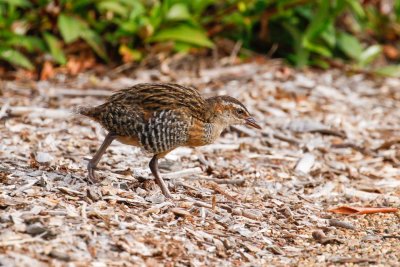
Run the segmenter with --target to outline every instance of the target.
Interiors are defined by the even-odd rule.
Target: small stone
[[[1,214],[0,217],[0,223],[6,223],[11,221],[11,219],[9,215],[7,214]]]
[[[155,194],[145,198],[148,201],[154,204],[159,204],[165,201],[165,197],[164,195],[160,193],[161,194]]]
[[[69,255],[64,252],[57,250],[52,250],[49,255],[50,256],[57,259],[65,261],[70,261],[71,259]]]
[[[49,153],[43,152],[39,152],[37,153],[35,158],[37,162],[42,164],[51,162],[53,159],[53,158]]]
[[[33,223],[35,224],[28,225],[26,229],[26,232],[31,235],[39,235],[47,231],[47,229],[40,223]]]
[[[313,232],[312,235],[312,236],[315,240],[320,241],[324,239],[325,237],[326,239],[326,237],[325,233],[321,230],[317,230]]]

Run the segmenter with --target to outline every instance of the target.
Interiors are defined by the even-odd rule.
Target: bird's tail
[[[95,117],[96,112],[96,108],[94,107],[93,107],[78,106],[74,108],[73,111],[76,114],[83,115],[94,119],[96,116]]]

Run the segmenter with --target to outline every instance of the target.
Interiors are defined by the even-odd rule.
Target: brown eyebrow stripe
[[[233,103],[238,105],[244,109],[244,110],[248,112],[247,108],[239,101],[236,99],[232,97],[225,95],[223,96],[217,96],[209,98],[209,99],[218,98],[224,100],[224,101]]]

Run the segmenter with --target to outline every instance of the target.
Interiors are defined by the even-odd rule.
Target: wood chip
[[[348,229],[354,230],[356,229],[354,225],[348,222],[341,221],[334,219],[330,219],[329,221],[329,225],[335,227],[343,228]]]
[[[171,208],[170,211],[171,209],[171,213],[172,211],[175,215],[183,217],[188,217],[193,216],[188,211],[183,209],[177,208]]]

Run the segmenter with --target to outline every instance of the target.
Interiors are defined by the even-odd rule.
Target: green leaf
[[[18,51],[11,49],[4,49],[0,48],[0,58],[8,62],[13,65],[20,66],[33,71],[34,67],[27,57],[26,59],[26,57],[23,54]]]
[[[363,50],[361,44],[356,37],[344,32],[339,32],[337,40],[338,46],[339,48],[344,54],[350,58],[358,60],[360,57]]]
[[[121,45],[118,50],[120,55],[124,58],[124,62],[128,61],[126,60],[133,61],[140,61],[143,57],[143,53],[136,49],[133,49],[125,45]]]
[[[4,2],[10,5],[12,5],[18,7],[31,7],[31,5],[32,5],[30,1],[26,0],[0,0],[0,3]]]
[[[400,66],[398,65],[390,65],[388,66],[382,67],[375,70],[374,72],[379,75],[384,76],[391,77],[395,77],[400,78]]]
[[[107,11],[111,11],[123,17],[127,17],[128,13],[128,9],[119,2],[117,1],[102,1],[97,4],[99,10],[109,12]]]
[[[70,43],[76,40],[80,37],[94,50],[96,54],[102,58],[107,61],[108,60],[104,46],[100,37],[96,32],[92,30],[85,24],[78,19],[73,17],[62,14],[59,16],[58,25],[62,36],[66,43]]]
[[[307,28],[305,35],[303,40],[306,42],[313,42],[310,40],[313,40],[321,34],[331,23],[331,18],[329,15],[330,10],[329,9],[329,5],[330,1],[321,1],[317,11],[315,12],[314,16],[311,17],[311,22]]]
[[[215,2],[215,0],[192,0],[190,4],[191,4],[191,9],[194,13],[195,18],[196,17],[199,17],[205,14],[204,13],[204,12],[208,6],[214,4]]]
[[[335,17],[335,18],[339,16],[344,10],[347,6],[346,5],[346,0],[336,0],[331,2],[332,9],[330,13],[331,17]]]
[[[321,1],[317,11],[316,11],[315,15],[311,17],[311,22],[308,27],[302,39],[302,46],[307,49],[313,52],[317,53],[326,57],[332,57],[332,53],[329,47],[325,47],[321,42],[321,37],[324,38],[324,32],[327,32],[333,24],[329,15],[330,10],[329,1]],[[328,42],[332,42],[332,38],[329,37],[329,34],[325,34],[325,37]]]
[[[62,45],[60,41],[54,36],[51,34],[47,32],[44,33],[44,38],[50,50],[50,52],[54,60],[58,63],[63,65],[66,64],[66,59],[64,54],[62,50]]]
[[[98,56],[99,56],[106,61],[108,61],[108,58],[106,53],[105,48],[99,35],[95,32],[89,29],[88,29],[81,33],[81,37],[89,44]]]
[[[330,23],[328,27],[321,33],[321,38],[327,43],[330,48],[334,48],[336,44],[336,35],[334,25],[333,23]]]
[[[355,14],[360,18],[364,18],[365,17],[365,13],[364,9],[359,0],[346,0],[347,3]]]
[[[76,13],[81,11],[84,10],[91,8],[90,5],[92,5],[93,1],[83,0],[73,0],[75,1],[67,0],[64,0],[60,1],[64,8],[65,7],[69,7],[64,9],[64,10],[68,9],[69,10],[73,12],[71,13]],[[45,6],[48,4],[48,0],[40,0],[41,5]]]
[[[289,33],[292,37],[294,41],[293,44],[295,54],[288,54],[287,59],[299,68],[301,68],[305,66],[309,63],[310,51],[309,51],[303,47],[301,40],[302,36],[300,30],[295,27],[287,22],[283,22],[282,25]]]
[[[310,51],[314,52],[326,57],[332,57],[332,53],[328,48],[321,44],[315,42],[313,43],[309,42],[308,38],[303,41],[303,46]]]
[[[169,20],[173,20],[177,21],[182,20],[187,20],[191,19],[191,15],[188,9],[187,5],[186,5],[182,3],[176,3],[178,4],[174,4],[169,10],[166,16],[167,19]]]
[[[5,43],[9,46],[16,47],[20,47],[24,48],[29,52],[34,52],[35,50],[44,51],[47,49],[43,40],[37,37],[31,36],[26,36],[18,35],[14,34],[13,36],[9,37]]]
[[[138,8],[138,7],[143,5],[142,1],[143,2],[147,3],[145,4],[150,4],[144,1],[140,0],[119,0],[114,2],[118,2],[125,5],[126,7],[133,8]]]
[[[319,58],[315,58],[317,59],[310,60],[310,65],[318,66],[319,67],[326,70],[330,68],[329,62],[328,64],[325,60]]]
[[[85,25],[77,19],[73,17],[62,14],[58,17],[58,27],[60,31],[61,35],[66,43],[70,43],[73,42],[78,39]]]
[[[369,47],[362,52],[358,60],[359,60],[359,64],[362,66],[365,66],[372,62],[375,59],[380,55],[382,51],[382,47],[379,45],[373,45]]]
[[[146,16],[146,9],[141,2],[129,1],[132,5],[133,4],[131,9],[129,13],[128,12],[128,16],[131,20],[133,19],[142,17]]]
[[[154,36],[150,38],[149,42],[160,41],[177,41],[184,42],[190,44],[199,46],[212,48],[214,45],[207,36],[202,30],[185,25],[182,25],[171,28],[167,28],[159,31]]]
[[[156,3],[151,9],[149,13],[149,17],[148,18],[150,22],[154,29],[157,29],[161,25],[163,16],[162,9],[164,8],[158,3]]]
[[[137,32],[138,28],[138,26],[136,22],[134,21],[125,21],[119,24],[120,31],[121,30],[125,32],[133,34]]]
[[[176,44],[175,45],[174,50],[178,52],[185,53],[190,52],[188,51],[192,48],[190,44],[186,43],[183,43],[178,41],[174,43]]]

